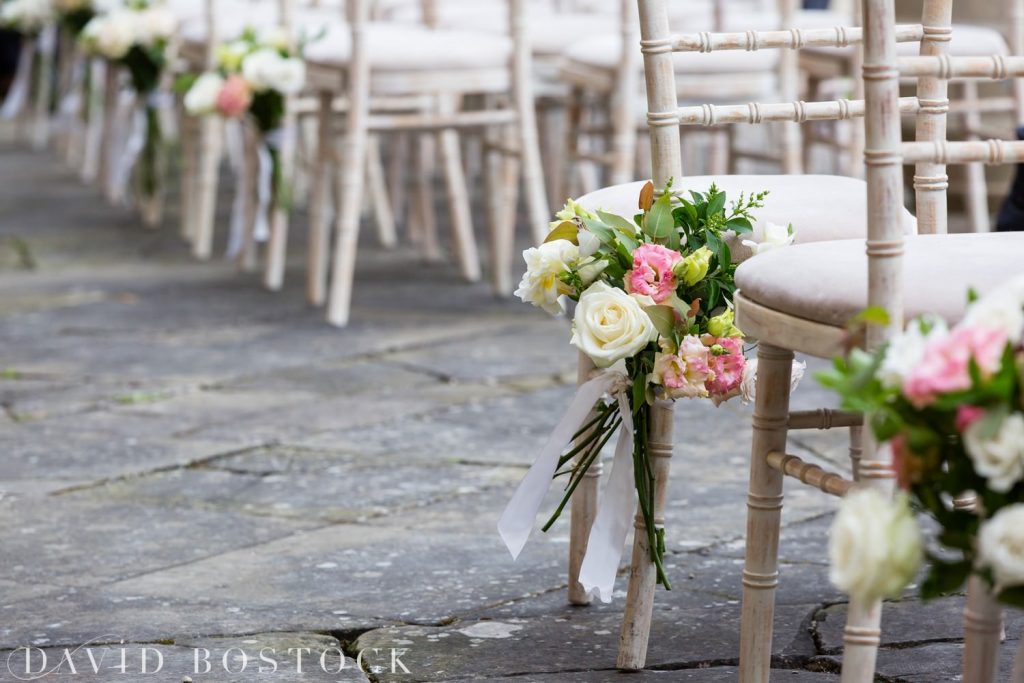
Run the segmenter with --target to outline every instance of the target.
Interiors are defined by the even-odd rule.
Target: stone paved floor
[[[458,281],[451,266],[422,264],[408,250],[385,254],[370,243],[361,251],[353,323],[345,331],[331,329],[303,303],[300,267],[291,271],[285,292],[269,294],[222,262],[195,264],[176,238],[172,215],[163,233],[144,233],[129,212],[108,208],[50,157],[7,146],[0,150],[0,625],[0,681],[24,675],[24,646],[41,648],[53,668],[65,649],[92,644],[94,656],[109,655],[95,675],[85,650],[74,651],[75,675],[65,666],[47,681],[367,681],[352,660],[361,650],[373,681],[735,681],[749,407],[679,403],[678,442],[667,517],[673,590],[657,596],[648,672],[627,679],[613,670],[625,579],[613,604],[571,609],[564,603],[566,523],[534,538],[517,564],[511,561],[493,530],[498,513],[570,394],[574,363],[564,323]],[[774,681],[836,682],[844,602],[828,584],[823,550],[832,501],[790,486],[781,553],[785,563],[776,624]],[[960,655],[959,597],[924,605],[910,597],[889,607],[879,676],[888,681],[956,681]],[[842,434],[812,433],[793,438],[795,452],[844,469]],[[277,651],[278,672],[258,673],[260,648]],[[796,398],[799,404],[818,405],[823,393],[807,380]],[[159,652],[165,663],[160,674],[142,673],[142,647],[152,672]],[[388,660],[391,648],[399,648],[408,675]]]

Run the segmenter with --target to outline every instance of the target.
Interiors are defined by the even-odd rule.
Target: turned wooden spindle
[[[645,663],[654,603],[657,571],[651,556],[648,534],[642,514],[638,509],[634,526],[634,539],[625,611],[621,631],[617,665],[619,669],[632,671],[642,669]],[[659,529],[664,527],[664,504],[668,479],[673,439],[673,403],[669,401],[656,401],[650,410],[649,447],[654,479],[654,523]]]

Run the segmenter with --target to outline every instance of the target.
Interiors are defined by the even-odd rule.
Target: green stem
[[[564,508],[593,462],[599,455],[603,447],[615,432],[621,423],[621,419],[619,419],[606,431],[599,446],[588,452],[586,458],[580,461],[573,477],[567,486],[566,491],[559,505],[546,523],[542,528],[542,531],[547,532],[564,510]]]

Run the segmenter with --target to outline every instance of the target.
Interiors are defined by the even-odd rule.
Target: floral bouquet
[[[972,573],[983,578],[1002,602],[1024,607],[1024,316],[1024,278],[1019,277],[970,304],[962,321],[949,330],[942,320],[928,316],[911,321],[906,330],[873,353],[854,351],[819,378],[840,394],[844,408],[866,412],[878,443],[888,442],[899,487],[906,493],[891,504],[880,492],[860,492],[844,501],[831,537],[832,577],[840,589],[869,599],[896,595],[911,581],[925,555],[930,569],[920,591],[927,598],[957,590]],[[912,503],[937,520],[936,551],[924,553],[919,531],[909,510]]]
[[[78,36],[84,28],[97,14],[92,0],[52,0],[58,20],[73,36]]]
[[[0,26],[14,30],[26,36],[36,36],[50,22],[54,20],[54,7],[50,0],[7,0],[0,5]]]
[[[670,587],[663,568],[664,534],[654,523],[654,481],[648,438],[652,405],[657,399],[708,398],[717,404],[752,388],[752,367],[743,356],[742,333],[734,324],[732,305],[735,267],[730,246],[736,236],[752,232],[752,211],[762,206],[766,192],[740,197],[727,206],[726,194],[713,185],[707,192],[674,193],[670,186],[655,200],[653,183],[646,183],[639,198],[640,213],[631,219],[601,211],[591,212],[571,200],[558,215],[544,244],[524,252],[527,268],[515,295],[552,314],[561,314],[563,301],[575,302],[571,343],[588,356],[599,370],[597,377],[582,386],[566,417],[582,402],[585,423],[566,435],[561,424],[534,465],[568,478],[565,495],[543,530],[549,529],[607,442],[618,429],[631,436],[628,455],[659,583]],[[530,472],[506,509],[498,528],[514,556],[525,542],[549,479]],[[608,560],[613,580],[618,560]],[[607,545],[621,550],[623,538]],[[590,390],[590,385],[610,376],[608,380]]]
[[[129,74],[132,87],[138,96],[141,106],[123,158],[115,171],[121,178],[114,186],[123,185],[136,161],[138,161],[138,187],[142,197],[148,201],[157,196],[160,187],[159,156],[162,143],[159,110],[167,105],[166,97],[162,97],[159,88],[162,74],[168,63],[172,40],[178,22],[172,11],[164,5],[150,4],[144,0],[135,0],[129,4],[109,13],[96,15],[82,29],[79,40],[88,53],[105,58],[124,67]]]

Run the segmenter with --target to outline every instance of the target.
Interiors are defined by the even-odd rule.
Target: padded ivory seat
[[[768,332],[774,344],[824,357],[839,350],[846,323],[867,306],[867,258],[863,238],[801,245],[769,251],[745,262],[737,270],[735,279],[740,292],[736,298],[737,324],[747,335],[758,338]],[[988,233],[984,234],[915,235],[906,237],[903,261],[905,319],[925,313],[935,313],[951,323],[958,321],[964,313],[969,288],[983,294],[1024,271],[1024,233]]]
[[[230,41],[236,39],[248,28],[259,30],[278,26],[280,13],[275,3],[255,3],[244,0],[219,0],[217,7],[217,33],[220,41]],[[303,7],[296,10],[293,20],[297,35],[316,36],[321,30],[336,26],[344,26],[341,10],[336,7]],[[207,32],[205,17],[201,15],[188,18],[182,17],[178,34],[185,43],[205,43]],[[182,4],[181,11],[186,7]]]
[[[367,47],[371,69],[376,72],[399,71],[425,71],[469,69],[506,68],[512,53],[511,40],[502,36],[440,29],[432,30],[420,26],[389,23],[369,22],[366,27]],[[327,66],[346,66],[351,55],[351,35],[348,27],[340,23],[329,26],[325,35],[307,46],[305,54],[306,61],[314,65]]]
[[[796,244],[803,243],[860,238],[862,246],[867,221],[866,186],[863,180],[841,176],[815,175],[727,175],[723,176],[690,176],[673,183],[674,189],[705,191],[714,183],[727,194],[728,203],[736,199],[741,191],[748,194],[769,190],[763,207],[754,213],[761,223],[755,227],[755,240],[760,240],[764,223],[793,224]],[[588,209],[601,209],[629,217],[637,213],[640,190],[646,180],[601,189],[583,196],[578,201]],[[916,219],[904,209],[904,233],[916,234]],[[737,245],[733,252],[735,261],[743,261],[751,255],[748,249]]]

